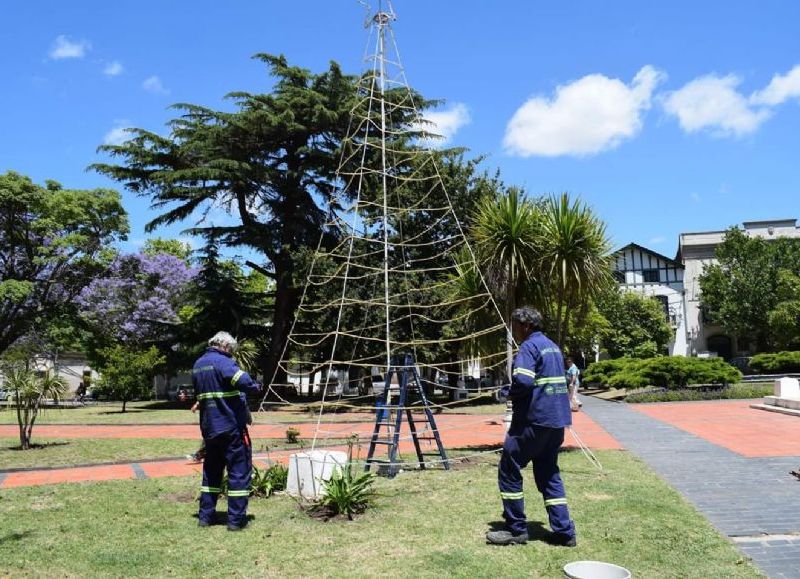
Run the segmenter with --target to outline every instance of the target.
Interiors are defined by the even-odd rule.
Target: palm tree
[[[479,264],[495,295],[503,295],[505,320],[507,324],[507,370],[510,377],[513,343],[511,332],[511,314],[524,297],[531,297],[531,289],[535,292],[537,285],[531,282],[535,280],[539,239],[537,232],[540,226],[540,213],[537,206],[527,198],[521,190],[511,187],[501,196],[484,198],[476,211],[472,233],[477,251]]]
[[[4,373],[6,386],[13,395],[17,410],[21,449],[26,450],[30,448],[33,427],[39,412],[41,403],[46,399],[51,399],[57,402],[63,397],[68,388],[67,382],[63,377],[48,372],[40,377],[30,370],[21,366],[7,368]]]
[[[551,320],[555,320],[555,341],[562,346],[568,335],[570,318],[574,312],[583,311],[597,295],[613,283],[609,253],[611,246],[607,236],[605,223],[584,203],[578,199],[572,200],[567,192],[557,197],[549,197],[543,204],[538,233],[539,239],[536,244],[539,250],[540,275],[549,281],[549,294],[545,304]]]

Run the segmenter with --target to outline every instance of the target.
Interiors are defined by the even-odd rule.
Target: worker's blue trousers
[[[199,521],[210,523],[214,522],[217,499],[221,491],[223,472],[227,466],[228,478],[228,524],[238,526],[246,525],[246,514],[252,474],[252,451],[248,434],[246,429],[244,432],[234,431],[205,439],[206,453],[203,465],[203,478],[200,501]]]
[[[552,531],[570,537],[575,537],[574,525],[570,518],[564,488],[557,463],[559,450],[564,438],[564,428],[551,428],[529,425],[521,427],[512,423],[506,436],[499,466],[498,482],[503,505],[503,514],[509,530],[515,534],[528,532],[524,507],[522,470],[532,461],[534,477],[538,490],[542,495]]]

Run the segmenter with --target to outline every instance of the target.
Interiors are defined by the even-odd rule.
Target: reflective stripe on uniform
[[[250,495],[251,491],[249,490],[229,490],[227,494],[230,497],[246,497]]]
[[[204,366],[198,367],[193,369],[193,374],[195,374],[208,371],[213,371],[215,366],[209,365],[206,366]]]
[[[517,375],[520,374],[531,377],[531,378],[535,378],[536,376],[535,372],[532,371],[524,368],[515,368],[513,371],[513,375]]]
[[[231,380],[231,384],[235,386],[237,382],[241,377],[244,373],[241,369],[234,374],[234,375]]]
[[[203,400],[216,398],[235,397],[239,396],[239,391],[226,391],[224,392],[216,391],[214,392],[207,392],[196,395],[198,400]]]
[[[212,493],[217,494],[221,493],[221,488],[216,487],[202,486],[200,488],[201,493],[205,492],[206,493]]]
[[[558,505],[566,505],[567,503],[567,499],[562,497],[563,498],[554,498],[545,500],[544,503],[545,507],[553,506]]]
[[[535,384],[565,384],[567,380],[563,377],[558,376],[556,377],[540,377],[535,379]]]
[[[524,498],[524,494],[520,491],[521,492],[500,492],[501,498],[507,500],[516,500]]]

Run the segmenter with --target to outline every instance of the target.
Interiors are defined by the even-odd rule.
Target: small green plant
[[[275,464],[266,469],[259,469],[254,466],[251,487],[251,496],[267,498],[276,491],[281,491],[286,489],[288,474],[288,469],[284,466],[280,464]]]
[[[374,485],[374,474],[370,472],[360,472],[356,470],[356,466],[353,461],[353,447],[357,442],[359,434],[354,434],[348,437],[348,460],[345,466],[336,468],[330,480],[324,483],[325,492],[316,505],[312,507],[312,511],[323,512],[328,517],[339,515],[345,515],[352,521],[353,515],[362,513],[372,504],[375,494]]]
[[[297,428],[293,427],[288,427],[285,433],[286,437],[286,441],[289,443],[297,443],[300,432]]]
[[[280,464],[275,464],[265,469],[260,469],[253,465],[252,473],[250,497],[256,497],[267,498],[275,492],[285,490],[286,488],[288,476],[288,469],[284,466]],[[227,495],[229,484],[229,480],[226,472],[220,486],[222,495]]]

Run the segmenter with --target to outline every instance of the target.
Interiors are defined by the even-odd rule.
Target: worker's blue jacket
[[[512,382],[508,396],[512,403],[512,424],[524,425],[529,424],[553,428],[561,428],[571,425],[572,420],[564,369],[563,357],[560,348],[540,331],[532,333],[525,339],[513,361]]]
[[[246,402],[247,392],[257,393],[260,387],[248,374],[240,369],[229,354],[215,348],[210,348],[194,363],[192,379],[197,398],[200,404],[200,423],[202,435],[206,439],[234,431],[245,431],[248,417]]]

